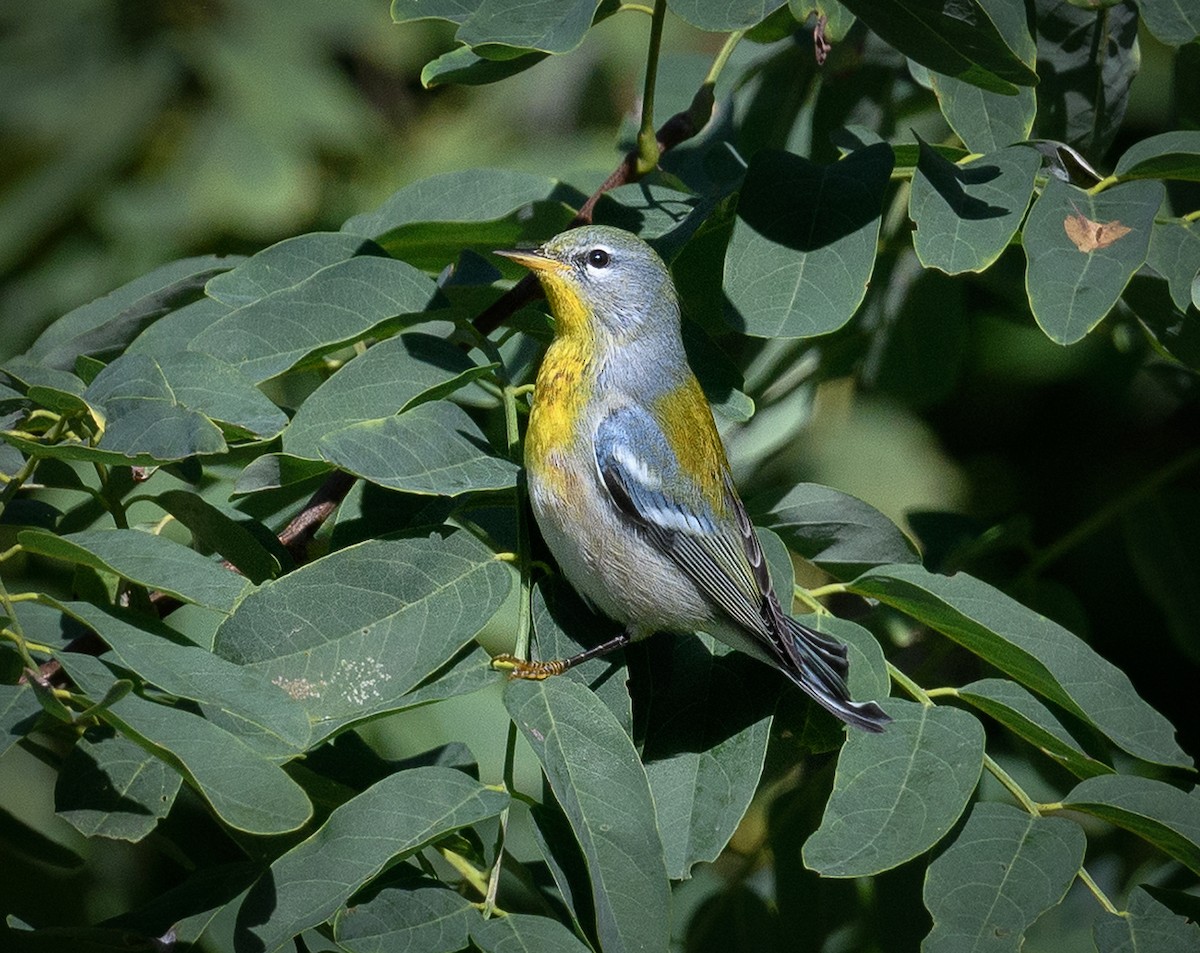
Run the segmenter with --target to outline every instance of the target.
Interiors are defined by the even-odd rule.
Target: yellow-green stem
[[[639,178],[650,173],[657,167],[661,152],[658,142],[654,120],[654,98],[663,27],[666,11],[666,0],[656,0],[652,14],[651,28],[642,105],[641,123],[637,137],[637,152],[638,156],[636,171]]]
[[[890,677],[912,697],[926,706],[931,706],[935,704],[925,690],[889,661],[887,667]]]

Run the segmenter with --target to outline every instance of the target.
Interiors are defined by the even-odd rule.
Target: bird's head
[[[565,231],[535,249],[496,252],[530,269],[538,276],[562,333],[606,333],[618,339],[625,339],[679,325],[679,312],[674,288],[666,265],[650,246],[628,231],[612,227],[591,225]]]

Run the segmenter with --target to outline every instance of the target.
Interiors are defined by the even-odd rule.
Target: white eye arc
[[[583,257],[589,272],[594,273],[605,269],[609,267],[612,261],[612,256],[610,250],[602,246],[597,246],[587,251]]]

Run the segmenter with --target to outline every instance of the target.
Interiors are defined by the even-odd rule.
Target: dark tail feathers
[[[796,663],[795,670],[790,666],[784,666],[784,673],[815,701],[845,723],[869,732],[882,732],[891,719],[876,702],[856,702],[851,699],[845,680],[848,672],[847,651],[845,645],[804,625],[791,617],[784,616],[794,650],[791,660]]]

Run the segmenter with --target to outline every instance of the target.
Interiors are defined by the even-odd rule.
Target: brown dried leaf
[[[1089,219],[1081,213],[1077,212],[1064,218],[1064,229],[1068,237],[1082,253],[1089,253],[1112,244],[1133,230],[1119,221],[1100,223]]]

